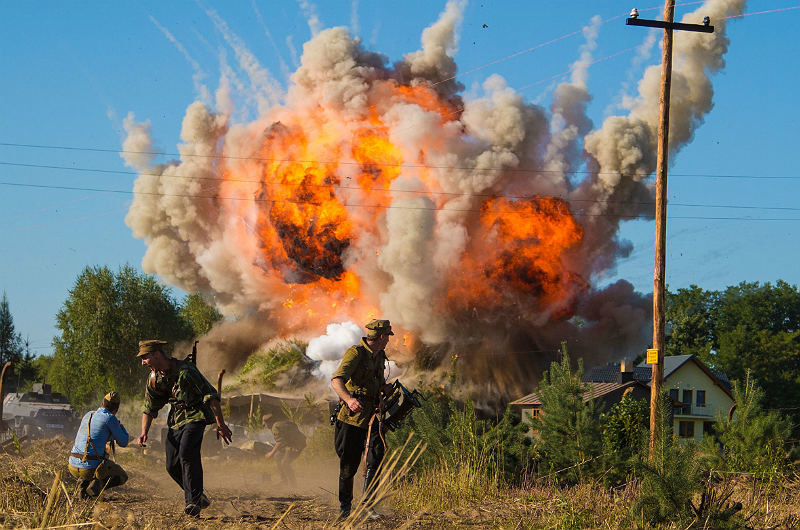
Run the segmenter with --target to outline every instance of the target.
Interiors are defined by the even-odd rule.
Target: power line
[[[169,156],[194,156],[207,158],[247,160],[286,163],[326,165],[357,165],[369,167],[377,166],[395,168],[476,171],[498,171],[535,174],[594,175],[614,175],[649,178],[653,173],[641,173],[614,171],[569,170],[567,171],[532,168],[458,166],[442,166],[427,164],[418,164],[364,163],[352,161],[327,161],[307,159],[247,157],[232,157],[224,155],[201,155],[160,152],[132,151],[97,148],[5,143],[0,142],[0,146],[10,146],[45,149],[112,152],[119,154],[147,154]],[[670,177],[711,178],[732,179],[799,180],[800,176],[790,175],[710,174],[706,173],[671,173]],[[0,160],[0,165],[10,166],[106,173],[158,176],[164,175],[121,170],[112,170],[66,166],[8,162]],[[259,182],[259,181],[235,179],[222,179],[218,177],[175,176],[177,178],[216,180],[226,180],[236,182]]]
[[[566,33],[560,36],[533,46],[510,54],[500,58],[440,80],[430,85],[434,87],[441,84],[467,75],[483,69],[506,61],[519,56],[529,53],[560,41],[580,34],[584,31],[585,27],[581,29]],[[601,26],[629,15],[627,11],[622,13],[601,21],[597,26]],[[703,3],[705,0],[688,2],[676,4],[676,6],[683,6],[699,4]],[[660,7],[655,7],[639,9],[642,12],[659,9]]]
[[[148,176],[164,178],[175,178],[191,180],[206,180],[216,182],[230,182],[260,184],[262,180],[237,179],[218,177],[212,177],[149,173],[121,170],[109,170],[94,168],[84,168],[72,166],[62,166],[35,164],[13,163],[0,161],[0,165],[97,173]],[[489,198],[502,198],[512,200],[521,200],[534,198],[538,196],[524,195],[490,194],[478,193],[453,192],[418,190],[405,190],[390,188],[364,188],[356,186],[314,184],[305,184],[309,186],[330,189],[360,190],[374,192],[456,196],[465,196]],[[800,211],[800,207],[760,206],[746,205],[728,205],[670,202],[669,206],[745,209],[791,211]],[[558,195],[549,195],[574,203],[624,204],[629,205],[652,205],[656,203],[648,201],[619,201],[611,200],[570,198]]]
[[[0,185],[29,188],[100,192],[130,195],[144,195],[162,197],[178,197],[196,199],[231,200],[238,201],[250,201],[260,203],[289,203],[314,205],[319,204],[309,201],[286,199],[274,199],[250,197],[224,197],[213,195],[179,194],[148,192],[135,192],[131,190],[121,190],[68,186],[47,185],[9,182],[0,182]],[[396,209],[440,211],[469,212],[480,213],[482,209],[456,208],[390,205],[342,203],[343,207],[352,208]],[[800,221],[800,218],[769,218],[709,216],[669,216],[673,219],[718,220],[767,221]],[[651,219],[651,215],[628,215],[594,214],[579,212],[571,212],[572,217],[606,217],[623,220]],[[519,213],[510,211],[492,212],[499,215]]]

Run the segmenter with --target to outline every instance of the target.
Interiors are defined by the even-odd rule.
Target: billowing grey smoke
[[[585,111],[590,98],[587,71],[600,23],[596,18],[584,31],[585,40],[570,80],[557,87],[550,110],[528,103],[497,74],[486,79],[481,96],[464,102],[454,59],[465,2],[451,0],[438,20],[423,32],[421,49],[390,66],[385,56],[368,50],[344,28],[321,29],[303,48],[301,63],[284,95],[277,94],[273,79],[215,12],[208,13],[230,45],[249,84],[237,79],[233,67],[224,64],[215,112],[199,101],[188,106],[182,128],[179,160],[159,166],[141,152],[153,151],[148,124],[126,119],[125,162],[141,173],[135,184],[135,198],[126,219],[135,236],[148,242],[142,268],[183,289],[204,292],[226,316],[239,318],[210,332],[222,366],[235,369],[257,345],[277,337],[317,338],[330,323],[338,326],[308,348],[327,377],[336,355],[328,346],[342,329],[375,317],[390,318],[396,331],[393,354],[408,361],[420,348],[462,356],[465,373],[489,395],[503,396],[529,388],[530,382],[553,357],[562,339],[590,364],[637,353],[646,347],[650,333],[649,301],[623,280],[600,290],[590,287],[632,249],[618,237],[620,222],[632,216],[651,215],[659,80],[659,66],[646,69],[629,114],[609,117],[595,130]],[[709,0],[683,21],[698,22],[707,14],[716,26],[715,34],[682,34],[675,41],[670,144],[673,154],[687,143],[712,106],[711,75],[724,66],[726,17],[742,13],[745,0]],[[238,89],[250,94],[259,118],[237,122],[230,93]],[[551,230],[544,225],[567,216],[570,210],[578,224]],[[522,235],[514,234],[523,208],[533,221]],[[591,172],[577,185],[569,174],[586,166]],[[533,199],[498,199],[494,196],[537,196]]]

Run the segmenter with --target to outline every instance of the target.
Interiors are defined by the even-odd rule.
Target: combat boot
[[[84,491],[90,497],[96,497],[100,494],[103,489],[103,484],[100,480],[96,479],[92,479]]]
[[[199,500],[199,504],[200,508],[204,509],[209,507],[211,503],[211,502],[204,492],[202,493]]]

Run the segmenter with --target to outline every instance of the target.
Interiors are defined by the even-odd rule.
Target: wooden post
[[[0,374],[0,432],[4,432],[6,429],[6,423],[2,420],[3,408],[3,383],[6,371],[10,367],[12,363],[11,361],[7,361],[4,365]]]
[[[674,23],[675,0],[665,0],[663,21],[638,19],[638,11],[634,10],[626,21],[627,25],[663,28],[661,82],[659,101],[659,123],[657,133],[656,200],[655,219],[655,244],[653,306],[653,349],[657,350],[657,361],[652,366],[650,418],[650,459],[654,457],[658,431],[658,407],[664,372],[665,312],[664,306],[666,251],[667,170],[668,166],[670,93],[672,64],[673,30],[713,33],[714,27],[710,25],[709,17],[705,17],[702,25],[679,23]]]
[[[652,459],[654,454],[658,430],[658,403],[663,380],[664,364],[665,315],[664,309],[666,234],[667,178],[669,139],[669,117],[672,59],[673,33],[672,28],[668,27],[663,29],[662,50],[661,86],[659,98],[659,123],[657,139],[655,237],[654,283],[653,298],[653,348],[657,350],[657,362],[652,366],[650,420],[650,454]],[[665,0],[664,21],[672,24],[674,16],[674,0]]]

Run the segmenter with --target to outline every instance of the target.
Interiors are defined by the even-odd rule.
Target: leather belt
[[[71,452],[70,455],[77,458],[81,459],[85,458],[84,457],[83,453],[77,453]],[[93,455],[87,455],[85,460],[100,460],[99,456]]]

